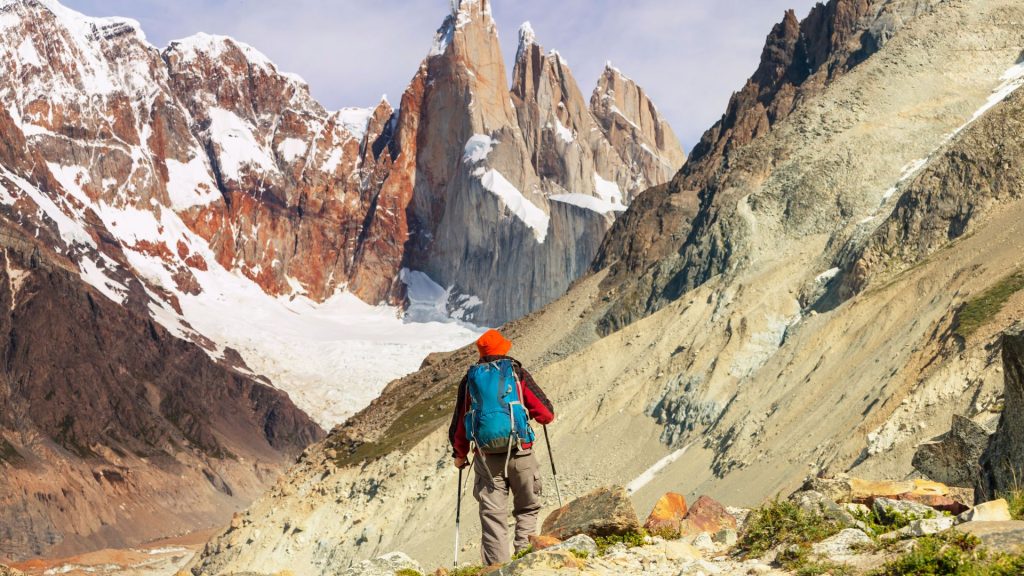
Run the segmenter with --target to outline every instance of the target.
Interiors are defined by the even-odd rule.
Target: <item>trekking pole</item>
[[[460,522],[461,510],[462,486],[463,468],[459,468],[458,483],[457,505],[456,512],[456,525],[454,551],[454,567],[458,569],[458,558],[460,543]]]
[[[560,508],[563,506],[557,479],[557,473],[554,461],[547,429],[546,425],[543,426],[545,439],[550,460],[555,488]]]

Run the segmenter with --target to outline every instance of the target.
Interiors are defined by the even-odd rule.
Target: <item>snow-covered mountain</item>
[[[609,65],[588,106],[560,55],[542,51],[528,26],[523,28],[510,92],[488,0],[457,2],[396,110],[385,99],[372,108],[328,111],[312,98],[302,78],[282,72],[254,48],[225,37],[199,34],[157,50],[132,19],[84,17],[53,0],[8,0],[0,3],[0,71],[11,80],[0,85],[0,131],[7,145],[0,158],[0,212],[54,249],[68,266],[112,301],[145,313],[177,335],[203,345],[213,357],[270,380],[327,427],[368,403],[388,380],[416,369],[428,352],[455,348],[474,338],[473,324],[497,324],[535,309],[561,294],[587,267],[612,219],[646,186],[666,181],[686,159],[676,139],[641,89]]]

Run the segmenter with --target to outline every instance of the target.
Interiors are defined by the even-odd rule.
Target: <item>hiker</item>
[[[473,494],[478,502],[482,533],[482,557],[485,565],[503,564],[511,560],[508,546],[507,505],[510,490],[513,498],[513,512],[516,522],[514,546],[517,553],[529,546],[528,536],[535,534],[541,505],[542,486],[538,462],[531,448],[536,438],[528,422],[532,418],[544,426],[554,420],[553,406],[521,363],[508,356],[512,343],[495,330],[489,330],[476,341],[480,359],[469,370],[460,384],[455,408],[449,431],[449,438],[454,450],[454,465],[461,470],[469,464],[468,458],[472,455],[475,475]]]

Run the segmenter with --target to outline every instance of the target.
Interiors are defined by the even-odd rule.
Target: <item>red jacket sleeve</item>
[[[467,458],[469,451],[469,443],[466,435],[465,424],[465,415],[469,409],[469,401],[466,389],[468,378],[464,377],[460,384],[457,395],[452,421],[449,428],[449,439],[453,449],[453,457],[458,457]]]
[[[552,404],[527,370],[517,363],[516,366],[522,384],[523,396],[523,403],[531,418],[536,420],[539,424],[546,425],[554,421],[555,417],[554,410]]]

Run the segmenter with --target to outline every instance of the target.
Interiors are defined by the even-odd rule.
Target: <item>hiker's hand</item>
[[[454,457],[454,465],[457,469],[461,469],[465,468],[468,464],[467,458],[463,457]]]

